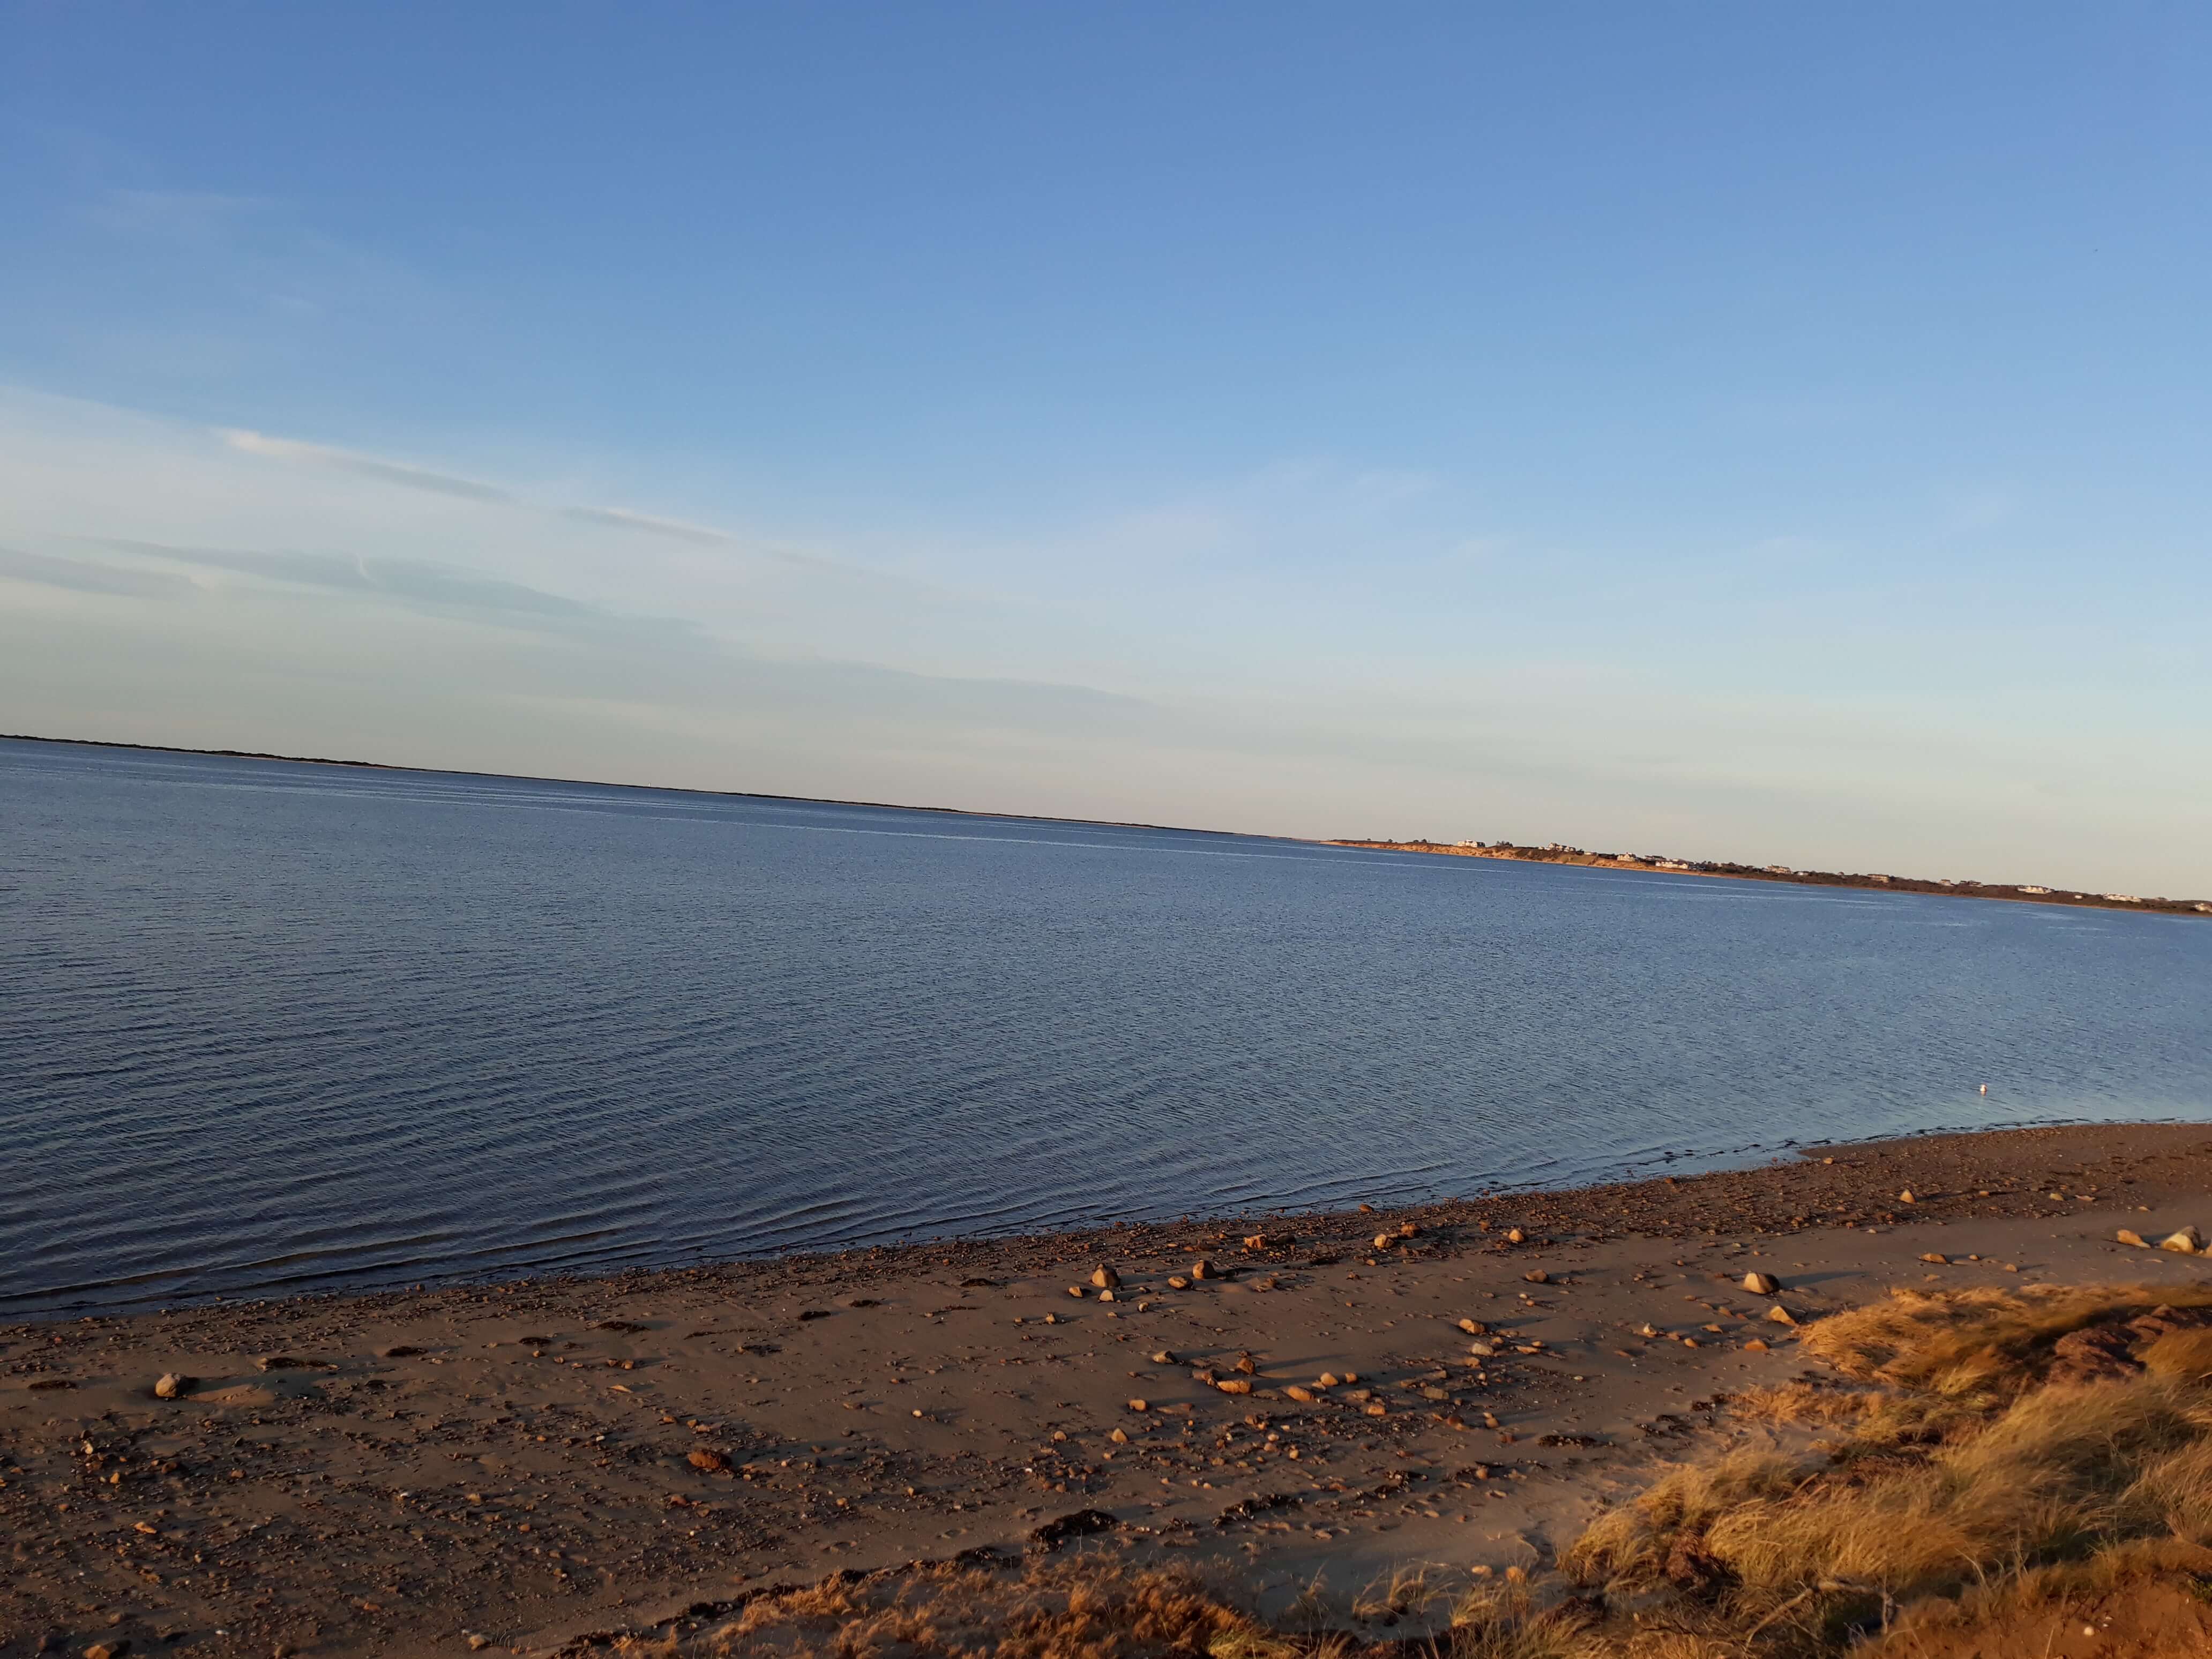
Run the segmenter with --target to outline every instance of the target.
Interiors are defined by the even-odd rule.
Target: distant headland
[[[1856,888],[2185,915],[2212,915],[2212,901],[2088,893],[2033,884],[1986,884],[1969,879],[1933,879],[1881,874],[1856,874],[1726,862],[1686,860],[1655,854],[1593,853],[1565,845],[1526,846],[1503,842],[1341,839],[1326,844],[1346,848],[1579,866],[1605,869],[1682,874],[1808,885]]]

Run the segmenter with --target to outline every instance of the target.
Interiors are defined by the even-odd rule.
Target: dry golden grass
[[[2172,1579],[2181,1559],[2212,1563],[2212,1401],[2197,1329],[2132,1339],[2135,1370],[2108,1381],[2050,1382],[2053,1343],[2088,1326],[2110,1327],[2160,1307],[2212,1307],[2209,1287],[1901,1295],[1813,1327],[1805,1346],[1848,1375],[1877,1385],[1850,1393],[1804,1382],[1764,1392],[1747,1402],[1756,1417],[1838,1431],[1835,1438],[1798,1457],[1745,1453],[1676,1471],[1632,1504],[1600,1518],[1565,1556],[1565,1571],[1616,1608],[1635,1601],[1705,1638],[1732,1632],[1739,1650],[1828,1653],[1873,1631],[1893,1644],[1961,1641],[1980,1621],[2050,1622],[2063,1597],[2108,1594],[2107,1578]],[[2193,1585],[2172,1593],[2193,1606]]]
[[[1091,1559],[1035,1566],[1018,1577],[975,1569],[946,1567],[880,1574],[848,1583],[834,1578],[801,1590],[758,1598],[722,1626],[681,1642],[631,1641],[615,1650],[638,1659],[1182,1659],[1184,1655],[1214,1655],[1218,1659],[1289,1659],[1309,1650],[1262,1629],[1185,1575],[1160,1572],[1125,1573]]]
[[[1972,1290],[1937,1293],[1899,1291],[1887,1299],[1821,1321],[1805,1332],[1802,1347],[1849,1376],[1952,1396],[1994,1387],[2017,1390],[2034,1385],[2048,1365],[2050,1346],[2057,1339],[2101,1320],[2141,1313],[2161,1305],[2190,1309],[2212,1307],[2212,1285],[2157,1286],[2134,1285]]]
[[[1745,1397],[1739,1407],[1755,1418],[1812,1428],[1830,1436],[1802,1453],[1741,1452],[1681,1468],[1588,1528],[1548,1577],[1486,1581],[1425,1569],[1376,1583],[1356,1599],[1359,1616],[1451,1624],[1432,1644],[1436,1659],[1818,1659],[1849,1652],[1872,1659],[1989,1659],[2000,1654],[2066,1654],[2086,1627],[2102,1656],[2158,1659],[2212,1654],[2212,1330],[2124,1323],[2158,1307],[2212,1308],[2212,1286],[1903,1294],[1811,1327],[1804,1345],[1858,1386],[1800,1382]],[[1006,1574],[947,1568],[887,1575],[759,1600],[717,1632],[627,1653],[773,1659],[1352,1659],[1364,1644],[1304,1619],[1292,1630],[1265,1628],[1187,1576],[1122,1571],[1091,1558]],[[2108,1381],[2051,1380],[2054,1343],[2091,1326],[2087,1340],[2119,1354]]]

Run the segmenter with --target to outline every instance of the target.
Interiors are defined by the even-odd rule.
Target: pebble
[[[1112,1290],[1119,1288],[1121,1281],[1117,1273],[1111,1267],[1102,1266],[1096,1269],[1091,1276],[1091,1284],[1101,1290]]]
[[[1504,1237],[1508,1243],[1517,1245],[1525,1243],[1527,1236],[1522,1229],[1516,1227],[1509,1230]]]
[[[1163,1349],[1150,1355],[1151,1363],[1157,1364],[1174,1364],[1178,1363],[1176,1357],[1171,1351]]]
[[[1213,1385],[1221,1392],[1231,1395],[1249,1395],[1253,1392],[1253,1382],[1246,1377],[1220,1379]]]
[[[2148,1248],[2147,1242],[2138,1234],[2131,1230],[2124,1228],[2118,1231],[2116,1237],[2118,1242],[2124,1245],[2138,1248]]]
[[[181,1397],[190,1390],[193,1384],[194,1379],[179,1373],[167,1373],[161,1376],[154,1385],[153,1392],[155,1397],[163,1400],[173,1400]]]
[[[2192,1224],[2179,1230],[2160,1241],[2160,1248],[2185,1254],[2205,1254],[2204,1242],[2197,1227]]]
[[[1133,1398],[1127,1401],[1127,1408],[1133,1412],[1142,1413],[1148,1411],[1149,1407],[1148,1401],[1139,1398]]]
[[[1470,1335],[1483,1336],[1489,1334],[1487,1325],[1482,1322],[1470,1318],[1462,1318],[1457,1322],[1457,1328]]]
[[[1753,1271],[1747,1273],[1741,1282],[1741,1288],[1756,1295],[1771,1296],[1782,1289],[1779,1281],[1773,1276],[1762,1272]]]
[[[1796,1326],[1797,1322],[1786,1308],[1778,1303],[1771,1307],[1766,1317],[1771,1322],[1790,1326]]]
[[[1389,1250],[1395,1242],[1392,1235],[1387,1233],[1376,1234],[1373,1240],[1373,1247],[1378,1250]]]
[[[1524,1279],[1528,1282],[1540,1285],[1551,1283],[1549,1273],[1544,1269],[1532,1269],[1523,1274]]]
[[[1919,1258],[1921,1261],[1933,1265],[1950,1265],[1948,1258],[1942,1253],[1928,1252],[1921,1255]]]
[[[1321,1397],[1316,1390],[1304,1386],[1293,1384],[1285,1388],[1285,1391],[1286,1397],[1301,1403],[1316,1403]]]
[[[695,1448],[688,1454],[687,1460],[690,1466],[700,1470],[711,1473],[726,1470],[729,1466],[728,1459],[724,1454],[708,1448]]]
[[[1170,1277],[1167,1282],[1171,1288],[1177,1290],[1188,1289],[1189,1282],[1186,1278],[1178,1275]]]
[[[1220,1275],[1218,1268],[1207,1259],[1201,1258],[1193,1263],[1189,1274],[1193,1279],[1200,1280],[1211,1279],[1218,1279]]]
[[[1897,1201],[1905,1205],[1914,1205],[1917,1201],[1914,1194],[1909,1188],[1899,1192],[1897,1196]]]

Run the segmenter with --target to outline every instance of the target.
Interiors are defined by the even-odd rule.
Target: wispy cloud
[[[386,460],[343,449],[270,436],[252,430],[225,428],[220,435],[231,447],[246,453],[290,463],[319,465],[416,489],[491,504],[520,505],[518,498],[497,485],[417,466]]]
[[[264,198],[206,191],[112,189],[78,210],[86,222],[115,234],[196,248],[214,246],[234,235],[243,223],[267,211],[274,204]]]
[[[586,507],[567,507],[556,509],[562,516],[582,522],[657,535],[696,545],[750,547],[754,544],[731,532],[622,509]]]
[[[179,576],[121,567],[91,560],[55,557],[0,547],[0,580],[15,580],[76,592],[137,598],[174,599],[192,592],[191,583]]]
[[[480,619],[557,625],[565,633],[584,629],[684,633],[693,632],[691,624],[672,618],[636,617],[524,584],[421,561],[283,550],[274,551],[194,547],[112,538],[105,545],[205,570],[386,600],[431,614],[468,615]]]
[[[589,505],[547,505],[483,480],[335,447],[279,437],[249,429],[225,428],[219,434],[225,444],[239,453],[294,465],[319,467],[416,490],[532,513],[549,514],[570,521],[655,537],[694,546],[726,549],[774,562],[918,589],[930,586],[909,578],[770,544],[727,530],[619,507]]]

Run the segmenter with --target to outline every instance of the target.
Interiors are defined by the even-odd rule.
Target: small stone
[[[2118,1231],[2116,1237],[2118,1242],[2124,1245],[2137,1248],[2148,1248],[2147,1242],[2138,1234],[2131,1230],[2124,1228]]]
[[[1091,1276],[1091,1284],[1101,1290],[1112,1290],[1119,1288],[1121,1282],[1118,1273],[1111,1267],[1102,1266],[1096,1269]]]
[[[2184,1254],[2204,1254],[2205,1249],[2204,1241],[2197,1228],[2192,1224],[2171,1234],[2160,1242],[2161,1249]]]
[[[694,1468],[710,1473],[720,1472],[729,1468],[728,1458],[722,1453],[709,1448],[699,1447],[690,1450],[686,1460]]]
[[[1646,1339],[1657,1339],[1662,1334],[1659,1329],[1649,1322],[1638,1328],[1637,1334]]]
[[[1124,1430],[1117,1427],[1109,1433],[1109,1439],[1115,1444],[1125,1444],[1128,1443],[1128,1436]]]
[[[1338,1387],[1342,1381],[1334,1373],[1323,1372],[1318,1379],[1318,1386],[1324,1389]]]
[[[120,1659],[130,1652],[130,1642],[125,1638],[115,1638],[93,1644],[84,1650],[84,1659]]]
[[[1545,1270],[1540,1268],[1529,1270],[1522,1275],[1526,1281],[1533,1284],[1544,1285],[1551,1282],[1549,1273]]]
[[[1470,1335],[1482,1336],[1489,1334],[1486,1323],[1470,1318],[1462,1318],[1457,1322],[1457,1328]]]
[[[1526,1242],[1527,1236],[1523,1230],[1517,1226],[1508,1231],[1504,1237],[1508,1243],[1517,1245]]]
[[[1131,1399],[1127,1402],[1128,1410],[1142,1413],[1149,1409],[1148,1402],[1143,1399]]]
[[[1495,1346],[1488,1340],[1479,1340],[1470,1345],[1470,1353],[1475,1357],[1486,1358],[1494,1356],[1497,1352]]]
[[[1287,1397],[1301,1403],[1316,1403],[1320,1397],[1316,1390],[1302,1385],[1292,1384],[1285,1388],[1285,1392]]]
[[[465,1638],[466,1644],[471,1650],[481,1650],[490,1646],[491,1643],[489,1638],[480,1634],[470,1633]]]
[[[1207,1259],[1201,1258],[1193,1263],[1189,1276],[1194,1280],[1217,1279],[1220,1276],[1218,1269]]]
[[[1763,1339],[1753,1338],[1744,1343],[1743,1346],[1749,1351],[1764,1352],[1769,1351],[1769,1346]]]
[[[180,1398],[191,1390],[195,1380],[185,1375],[175,1373],[165,1373],[154,1384],[153,1393],[156,1398],[167,1401]]]
[[[1156,1364],[1170,1365],[1179,1363],[1176,1355],[1170,1351],[1163,1349],[1150,1355],[1150,1362]]]
[[[1417,1224],[1409,1221],[1401,1224],[1398,1230],[1399,1237],[1409,1238],[1419,1237],[1421,1230]]]
[[[1110,1303],[1116,1300],[1115,1291],[1107,1289],[1098,1291],[1097,1300],[1105,1303]]]
[[[1685,1336],[1680,1340],[1685,1347],[1696,1348],[1701,1346],[1697,1338],[1691,1336]]]
[[[1919,1261],[1932,1265],[1950,1265],[1948,1258],[1942,1253],[1929,1252],[1920,1255]]]
[[[1798,1322],[1784,1306],[1778,1303],[1771,1307],[1766,1317],[1769,1322],[1795,1327]]]
[[[1364,1407],[1364,1414],[1372,1417],[1382,1417],[1387,1415],[1388,1407],[1379,1401],[1370,1403]]]
[[[1069,1285],[1067,1289],[1067,1294],[1073,1297],[1080,1299],[1085,1297],[1085,1291],[1084,1288],[1079,1285]]]
[[[1256,1251],[1263,1249],[1266,1246],[1265,1235],[1255,1234],[1243,1237],[1243,1247],[1248,1250]]]
[[[1909,1188],[1900,1191],[1897,1195],[1897,1202],[1906,1205],[1916,1205],[1917,1200],[1914,1194]]]
[[[1182,1290],[1188,1287],[1189,1280],[1181,1276],[1170,1276],[1167,1282],[1172,1289]]]
[[[1233,1369],[1246,1375],[1256,1375],[1256,1364],[1252,1356],[1247,1353],[1240,1356],[1234,1364]]]
[[[1372,1241],[1374,1249],[1380,1250],[1388,1250],[1392,1247],[1395,1241],[1393,1236],[1388,1233],[1376,1234]]]
[[[1237,1395],[1248,1395],[1252,1393],[1254,1385],[1252,1382],[1245,1377],[1220,1379],[1214,1385],[1222,1393]]]
[[[1763,1296],[1773,1296],[1782,1286],[1774,1276],[1762,1272],[1753,1271],[1747,1273],[1741,1282],[1741,1288],[1752,1293]]]

